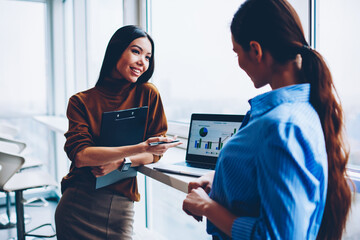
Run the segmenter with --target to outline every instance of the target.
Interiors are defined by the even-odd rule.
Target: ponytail
[[[318,239],[340,239],[347,219],[351,203],[351,193],[350,188],[346,179],[346,165],[348,161],[348,151],[345,146],[343,138],[343,111],[337,97],[336,92],[329,69],[320,54],[309,47],[306,41],[300,19],[293,7],[289,4],[287,0],[278,0],[274,1],[266,0],[248,0],[243,3],[235,14],[231,24],[231,33],[236,42],[242,46],[245,51],[248,51],[250,41],[255,41],[259,42],[264,50],[268,51],[279,64],[283,64],[295,61],[300,53],[302,59],[301,76],[302,82],[307,82],[311,84],[310,97],[310,102],[319,116],[324,134],[328,161],[328,182],[326,202],[323,217],[318,235]]]
[[[305,80],[311,84],[310,101],[313,106],[319,115],[325,138],[327,155],[328,155],[328,187],[325,208],[322,221],[317,239],[340,239],[347,219],[351,203],[351,191],[346,178],[346,166],[349,154],[343,139],[343,111],[336,97],[336,91],[332,79],[331,74],[321,55],[317,52],[307,47],[302,47],[300,52],[302,57],[302,70]]]

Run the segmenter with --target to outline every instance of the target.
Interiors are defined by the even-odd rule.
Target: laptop
[[[232,136],[236,134],[239,129],[244,118],[244,115],[216,114],[209,114],[194,113],[191,116],[186,153],[186,158],[184,162],[182,162],[171,164],[160,164],[153,168],[163,172],[199,177],[215,169],[215,168],[219,153]]]

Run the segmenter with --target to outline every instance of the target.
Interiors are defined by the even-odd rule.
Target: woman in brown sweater
[[[61,185],[63,194],[57,207],[55,215],[57,236],[58,240],[65,239],[132,239],[133,209],[134,201],[140,201],[140,196],[138,192],[136,177],[126,179],[100,189],[95,189],[96,177],[103,176],[119,168],[124,164],[125,158],[131,158],[131,166],[137,166],[158,161],[161,155],[169,148],[178,145],[179,143],[164,144],[156,146],[149,146],[150,142],[174,140],[166,137],[167,123],[159,93],[155,86],[148,82],[154,71],[154,42],[148,34],[136,26],[126,26],[117,30],[112,37],[107,47],[98,82],[94,88],[76,94],[71,97],[68,104],[67,115],[69,122],[69,130],[65,133],[66,141],[64,149],[71,161],[70,171],[63,179]],[[104,112],[134,108],[148,106],[145,130],[145,141],[135,145],[116,147],[101,147],[99,143],[101,117]]]

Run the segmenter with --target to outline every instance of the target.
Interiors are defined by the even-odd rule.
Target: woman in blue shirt
[[[250,100],[251,109],[247,114],[239,131],[224,147],[219,156],[215,174],[203,176],[196,181],[189,183],[189,193],[183,203],[183,210],[198,220],[203,216],[208,218],[207,232],[217,239],[340,239],[344,228],[351,202],[351,192],[344,175],[348,157],[342,138],[343,128],[342,109],[337,99],[330,72],[320,54],[310,47],[306,41],[299,18],[292,6],[285,0],[247,0],[235,14],[231,24],[233,50],[237,54],[239,66],[248,74],[257,89],[269,84],[273,90]]]

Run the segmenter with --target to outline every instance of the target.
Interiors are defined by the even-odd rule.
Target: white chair
[[[9,152],[20,153],[26,148],[26,144],[20,141],[15,140],[13,139],[0,136],[0,149],[1,149],[5,150]]]
[[[26,144],[23,142],[8,138],[2,137],[0,135],[0,151],[5,152],[18,154],[22,153],[25,148],[26,148]],[[16,226],[16,222],[12,217],[11,210],[10,212],[11,202],[10,194],[9,192],[5,192],[6,209],[6,213],[0,215],[0,229],[6,229],[11,228]],[[40,167],[42,164],[42,162],[37,160],[33,160],[29,158],[26,158],[24,163],[19,171],[35,167]]]
[[[36,169],[25,171],[19,171],[26,160],[21,156],[0,151],[0,190],[7,193],[11,192],[15,192],[16,223],[17,229],[17,240],[25,240],[25,236],[43,237],[47,238],[54,237],[56,234],[47,235],[33,234],[33,231],[45,226],[52,226],[49,222],[27,232],[25,230],[24,206],[23,195],[23,191],[29,189],[51,186],[57,186],[57,184],[53,177],[48,174],[40,169]]]
[[[1,135],[5,137],[0,137],[0,150],[13,153],[20,153],[26,148],[26,144],[9,138],[4,136],[4,134]],[[11,228],[16,226],[16,221],[13,221],[11,217],[10,205],[11,205],[10,193],[9,192],[5,192],[6,209],[6,213],[0,215],[0,229],[6,229]],[[4,130],[4,127],[0,127],[0,130]],[[22,163],[21,166],[23,165]]]
[[[25,150],[27,145],[24,142],[8,138],[2,137],[0,135],[0,150],[11,153],[20,154],[22,154],[24,150]],[[20,170],[22,170],[35,167],[39,167],[43,165],[43,162],[40,161],[29,157],[25,156],[25,162],[22,166]]]
[[[19,134],[19,129],[16,127],[12,125],[6,123],[0,122],[0,136],[3,137],[8,138],[12,138],[12,139]]]
[[[1,191],[5,192],[6,196],[6,214],[2,214],[1,217],[0,215],[1,219],[0,229],[6,229],[11,228],[16,226],[16,221],[14,222],[11,221],[10,203],[10,193],[2,190],[3,186],[10,178],[12,176],[19,170],[25,161],[23,157],[14,157],[11,155],[6,155],[6,153],[0,153],[0,191]]]

